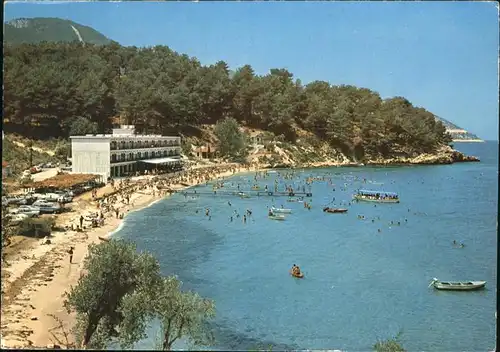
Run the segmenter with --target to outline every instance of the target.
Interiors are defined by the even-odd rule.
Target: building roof
[[[37,189],[44,188],[67,189],[77,185],[83,184],[101,177],[100,175],[92,174],[59,174],[41,181],[33,182],[29,184],[23,185],[24,188],[33,188]]]
[[[178,138],[182,138],[179,136],[173,136],[151,135],[126,135],[98,134],[94,135],[88,134],[86,135],[82,135],[70,136],[70,139],[112,139],[110,138],[117,139],[127,139],[160,138],[165,139]]]
[[[2,161],[2,167],[8,167],[9,165],[6,161]]]

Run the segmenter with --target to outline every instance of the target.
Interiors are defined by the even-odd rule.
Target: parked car
[[[62,211],[62,210],[61,206],[57,203],[53,202],[50,202],[46,200],[38,200],[32,204],[34,207],[38,207],[40,209],[40,213],[58,213]]]
[[[20,207],[12,209],[9,210],[9,214],[14,214],[12,215],[19,214],[25,214],[29,216],[30,217],[34,217],[39,215],[40,213],[40,208],[32,206],[26,205],[21,205]]]
[[[73,192],[59,191],[53,192],[59,196],[57,200],[58,202],[63,203],[69,203],[73,201]]]
[[[46,193],[44,199],[44,200],[53,202],[57,202],[61,196],[59,194],[50,192],[52,193]]]
[[[35,166],[30,169],[31,174],[35,174],[40,172],[42,171],[40,167],[39,166]]]
[[[15,196],[2,196],[2,205],[6,206],[11,205],[25,205],[29,202],[28,201],[26,198],[19,196],[13,195]]]

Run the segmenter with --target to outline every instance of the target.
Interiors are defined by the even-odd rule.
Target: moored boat
[[[242,192],[239,192],[238,195],[240,198],[249,198],[251,197],[247,194]]]
[[[435,289],[442,290],[465,291],[476,290],[484,288],[486,284],[486,281],[452,281],[454,282],[448,281],[441,281],[434,277],[428,287],[434,286]]]
[[[271,211],[274,213],[277,213],[288,214],[292,213],[292,209],[283,208],[279,208],[271,207]]]
[[[367,190],[360,190],[352,197],[358,201],[372,202],[383,203],[399,203],[400,201],[398,194],[394,192],[379,191]]]
[[[274,220],[285,220],[285,216],[281,214],[274,214],[272,215],[268,215],[268,218]]]
[[[342,208],[334,208],[326,207],[322,209],[324,210],[322,211],[329,213],[345,213],[349,210],[348,209]]]

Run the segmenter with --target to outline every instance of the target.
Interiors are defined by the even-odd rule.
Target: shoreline
[[[65,338],[59,323],[49,315],[55,316],[61,323],[65,332],[70,334],[70,344],[73,340],[70,331],[74,323],[75,315],[67,313],[63,306],[65,292],[72,286],[76,285],[83,272],[83,264],[90,244],[103,242],[99,238],[109,239],[123,228],[128,214],[147,208],[172,195],[159,192],[153,197],[153,190],[148,189],[132,193],[129,204],[122,204],[118,210],[125,215],[121,219],[109,213],[105,217],[105,223],[102,227],[91,228],[83,232],[69,231],[52,233],[50,239],[52,243],[48,245],[41,244],[41,239],[32,242],[28,247],[8,256],[8,265],[2,265],[2,291],[1,344],[2,348],[24,348],[28,347],[49,348],[56,346],[65,347]],[[258,171],[259,169],[252,167],[248,169],[241,167],[234,172],[230,170],[217,170],[206,182],[246,172]],[[172,184],[171,190],[180,191],[198,185],[192,181],[186,182]],[[96,210],[96,205],[88,201],[79,211],[85,213]],[[70,245],[74,247],[73,263],[69,264],[68,250]],[[235,166],[235,164],[220,164],[212,167],[222,169]],[[141,180],[135,180],[133,184],[138,184]],[[11,274],[4,279],[4,273]],[[45,297],[53,297],[50,301]]]
[[[452,142],[455,143],[470,143],[468,142],[475,143],[483,143],[487,142],[485,140],[477,139],[464,140],[458,139],[453,139]]]

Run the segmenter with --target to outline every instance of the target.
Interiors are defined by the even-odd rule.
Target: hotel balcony
[[[125,150],[146,149],[151,148],[172,147],[180,147],[180,140],[162,140],[142,141],[138,141],[111,141],[110,146],[110,150]]]
[[[161,148],[160,150],[132,151],[115,152],[111,154],[111,164],[115,163],[132,162],[143,160],[159,158],[172,157],[179,157],[181,153],[181,148],[166,148],[168,149]]]

